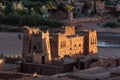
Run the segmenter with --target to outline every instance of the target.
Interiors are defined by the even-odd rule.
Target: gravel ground
[[[120,57],[120,48],[108,48],[102,47],[98,47],[98,54],[99,56],[108,57]]]
[[[18,35],[20,33],[12,33],[6,32],[8,33],[4,32],[6,33],[2,32],[0,32],[0,54],[18,54],[22,53],[22,40],[19,40]]]
[[[78,29],[81,30],[85,29],[89,30],[94,29],[98,31],[99,32],[109,32],[116,33],[120,33],[120,27],[116,28],[105,28],[101,26],[102,24],[101,25],[97,25],[97,23],[95,22],[92,22],[88,23],[81,23],[82,26],[81,27],[77,26]]]

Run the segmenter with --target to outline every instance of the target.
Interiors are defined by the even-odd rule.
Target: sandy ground
[[[12,33],[6,32],[8,33],[0,32],[0,54],[3,54],[1,53],[6,54],[17,54],[15,53],[19,54],[17,53],[22,53],[22,40],[19,40],[18,35],[18,33]]]

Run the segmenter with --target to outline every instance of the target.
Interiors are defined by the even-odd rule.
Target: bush
[[[40,26],[45,25],[50,27],[53,28],[61,27],[62,25],[62,24],[54,20],[48,19],[44,19],[46,18],[40,17],[42,16],[38,14],[26,15],[21,15],[10,14],[6,15],[0,15],[0,24],[12,25],[17,26],[22,26],[26,25],[31,26]]]
[[[113,28],[119,27],[119,24],[116,22],[106,22],[108,23],[104,24],[104,27],[108,27]]]
[[[62,23],[60,23],[54,20],[49,19],[47,25],[48,23],[48,27],[49,26],[52,28],[57,28],[62,26]]]
[[[19,15],[11,14],[10,14],[6,16],[5,15],[4,24],[10,25],[14,25],[15,26],[19,24]]]
[[[22,26],[26,25],[31,26],[35,26],[37,21],[35,17],[32,15],[21,15],[19,22],[19,25]]]
[[[13,25],[18,25],[19,23],[19,16],[14,14],[11,14],[7,15],[0,15],[0,24]]]
[[[118,17],[117,21],[120,23],[120,17]]]

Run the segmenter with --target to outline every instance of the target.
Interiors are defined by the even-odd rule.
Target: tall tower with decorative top
[[[50,44],[49,37],[49,33],[48,31],[46,32],[39,31],[41,30],[38,28],[31,28],[27,26],[25,26],[23,30],[23,46],[22,57],[28,62],[32,62],[37,63],[44,64],[50,61],[51,59],[51,55]]]
[[[85,30],[84,32],[83,30],[84,37],[85,35],[84,40],[84,51],[85,55],[92,54],[97,54],[97,34],[96,30]]]

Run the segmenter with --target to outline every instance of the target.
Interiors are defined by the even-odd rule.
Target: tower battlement
[[[75,35],[75,26],[63,26],[61,30],[61,32],[67,35]]]

